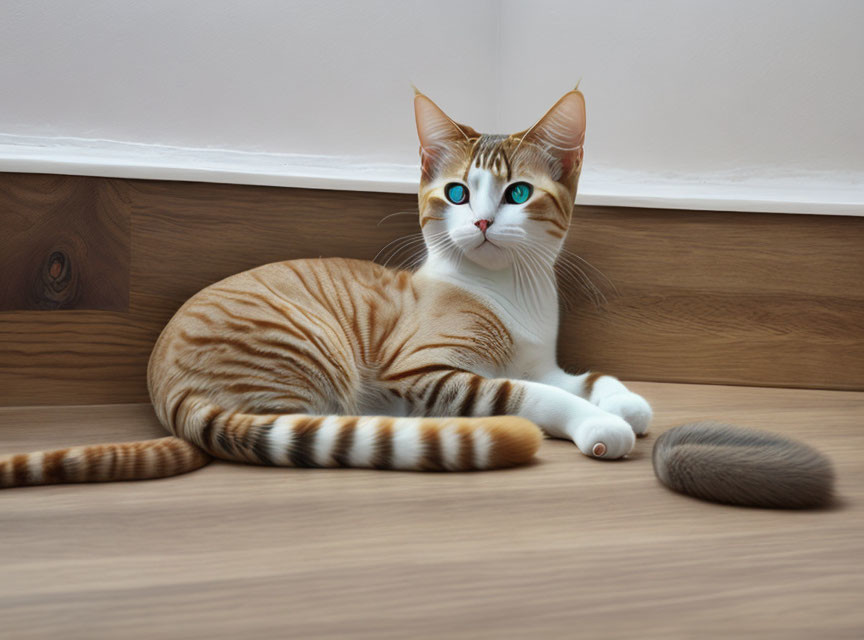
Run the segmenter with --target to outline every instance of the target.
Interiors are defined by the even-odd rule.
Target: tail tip
[[[525,419],[513,416],[500,416],[488,419],[487,428],[493,437],[494,444],[490,460],[492,468],[515,466],[528,463],[532,460],[539,449],[543,438],[541,430],[532,422]]]

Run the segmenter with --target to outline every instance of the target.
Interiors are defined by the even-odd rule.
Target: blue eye
[[[520,182],[510,185],[505,192],[505,201],[510,204],[522,204],[529,199],[533,192],[533,187],[529,184],[525,182]]]
[[[449,183],[445,188],[445,194],[448,200],[454,204],[463,204],[468,201],[468,190],[464,185],[457,183]]]

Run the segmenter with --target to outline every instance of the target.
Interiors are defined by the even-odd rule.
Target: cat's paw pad
[[[633,432],[640,436],[646,433],[650,425],[653,413],[651,408],[647,401],[640,395],[626,391],[611,395],[601,400],[598,405],[601,409],[624,419],[631,427]]]
[[[604,459],[614,459],[622,457],[631,451],[635,443],[635,436],[633,430],[627,422],[616,416],[610,415],[585,419],[579,426],[575,440],[577,446],[583,454]]]

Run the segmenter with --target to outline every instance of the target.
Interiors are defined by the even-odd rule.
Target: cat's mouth
[[[474,248],[478,249],[487,245],[491,245],[492,247],[501,248],[501,245],[496,242],[486,233],[482,233],[482,235],[479,239],[479,241]]]
[[[504,268],[509,264],[508,252],[495,242],[486,238],[467,252],[466,256],[473,262],[488,269],[497,270]]]

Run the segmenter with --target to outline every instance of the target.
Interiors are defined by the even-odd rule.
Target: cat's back
[[[181,334],[188,335],[190,331],[217,330],[226,336],[238,331],[246,333],[256,329],[264,330],[274,322],[279,323],[281,329],[288,329],[291,323],[301,323],[315,333],[333,328],[324,326],[324,319],[352,322],[357,320],[358,304],[368,305],[377,312],[398,311],[404,304],[404,299],[418,299],[410,272],[392,270],[372,262],[345,258],[318,258],[282,261],[266,264],[235,274],[204,288],[189,298],[166,325],[154,350],[154,357],[162,344]],[[241,329],[239,322],[250,326]]]
[[[371,262],[344,258],[320,258],[285,261],[267,264],[231,276],[204,288],[189,299],[175,314],[163,330],[153,350],[148,369],[148,384],[155,404],[181,379],[184,384],[200,378],[202,387],[212,384],[212,372],[230,370],[242,361],[252,366],[268,366],[291,349],[295,359],[348,363],[373,356],[368,352],[377,343],[376,336],[392,330],[420,297],[410,272],[392,270]],[[289,371],[280,372],[293,378]]]
[[[245,292],[256,294],[269,294],[285,300],[303,301],[328,306],[334,302],[321,296],[372,295],[385,299],[393,297],[394,291],[404,291],[413,280],[410,272],[393,270],[369,261],[345,258],[314,258],[289,260],[266,264],[234,275],[207,287],[191,298],[190,302],[211,296],[221,296]]]

